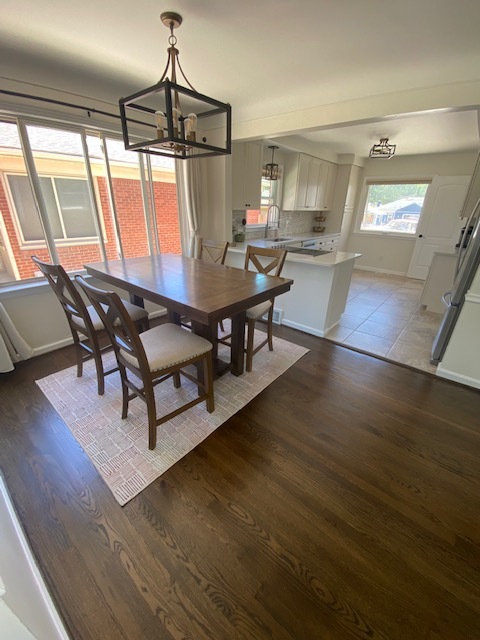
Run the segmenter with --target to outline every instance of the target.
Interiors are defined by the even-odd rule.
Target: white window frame
[[[412,233],[407,233],[391,231],[362,230],[361,226],[367,202],[369,186],[373,185],[392,184],[426,184],[430,185],[432,181],[432,177],[425,178],[421,177],[409,177],[389,178],[381,177],[377,178],[369,176],[364,178],[356,215],[354,233],[363,236],[385,237],[389,238],[408,239],[416,238],[416,232]],[[417,226],[418,230],[423,214],[423,206]]]
[[[19,172],[9,171],[7,172],[2,172],[3,184],[10,208],[13,214],[13,220],[19,243],[21,249],[38,249],[47,247],[45,240],[25,240],[22,228],[15,205],[15,201],[11,192],[8,176],[25,176],[28,180],[28,174],[25,172]],[[98,236],[87,236],[83,237],[55,239],[55,244],[60,247],[66,247],[80,245],[93,245],[98,244],[99,240]],[[81,180],[88,182],[87,178],[76,175],[56,174],[39,174],[39,178],[49,178],[53,183],[53,190],[59,214],[62,230],[65,232],[63,220],[54,181],[55,178],[63,178]],[[103,211],[100,210],[101,231],[105,245],[107,243],[107,237],[104,220]],[[97,188],[95,183],[95,189]]]

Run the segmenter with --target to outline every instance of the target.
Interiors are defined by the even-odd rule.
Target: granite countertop
[[[352,253],[337,251],[333,251],[322,255],[315,256],[293,253],[287,253],[286,261],[290,262],[305,263],[322,267],[331,267],[361,257],[361,253]],[[266,243],[264,239],[259,239],[237,244],[228,248],[228,252],[245,253],[248,244],[265,248],[271,247],[271,243]],[[314,236],[306,234],[304,239],[308,239]],[[320,238],[325,236],[319,234]],[[299,235],[294,237],[298,239]]]

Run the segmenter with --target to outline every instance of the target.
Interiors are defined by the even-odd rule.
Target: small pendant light
[[[270,180],[278,180],[279,176],[279,165],[274,162],[274,151],[280,147],[272,145],[267,148],[272,149],[272,158],[271,162],[266,164],[264,174],[265,179]]]

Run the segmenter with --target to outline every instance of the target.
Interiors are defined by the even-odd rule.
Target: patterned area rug
[[[96,379],[93,361],[86,363],[83,378],[77,378],[75,366],[56,373],[37,381],[38,385],[69,428],[76,439],[90,458],[120,504],[124,505],[191,450],[283,373],[309,350],[284,340],[274,338],[274,352],[265,347],[254,356],[253,371],[237,377],[227,373],[215,381],[215,411],[210,415],[205,408],[205,403],[201,403],[158,427],[157,448],[150,452],[147,442],[147,417],[146,406],[138,397],[130,402],[128,419],[121,420],[121,394],[119,373],[107,375],[104,397],[96,393]],[[156,386],[157,414],[165,413],[197,396],[197,387],[182,376],[182,388],[176,391],[171,380]],[[228,361],[228,348],[219,344],[219,356]],[[105,355],[105,365],[114,363],[113,353]],[[256,340],[264,338],[264,333],[256,332]]]

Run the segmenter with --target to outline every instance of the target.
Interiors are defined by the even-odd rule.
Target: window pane
[[[0,173],[4,179],[0,179],[0,219],[4,222],[0,226],[0,283],[26,279],[41,275],[31,260],[31,255],[36,255],[42,260],[51,261],[51,257],[43,240],[43,231],[38,212],[36,208],[28,177],[16,123],[4,121],[0,123]],[[25,243],[31,241],[35,242],[33,249]]]
[[[260,224],[267,224],[268,214],[268,210],[270,206],[276,204],[278,187],[278,180],[273,181],[262,178],[261,183],[261,205],[260,210],[247,210],[246,213],[247,225]]]
[[[96,233],[94,215],[88,189],[87,181],[83,180],[64,178],[55,178],[54,181],[59,202],[66,235],[67,238],[95,237]]]
[[[393,233],[415,235],[420,217],[426,192],[429,185],[425,183],[378,183],[368,185],[367,199],[360,227],[361,231],[373,231],[383,233]]]
[[[37,240],[41,240],[44,238],[42,225],[35,206],[34,200],[29,181],[27,176],[13,175],[8,175],[7,178],[10,190],[14,203],[18,221],[20,225],[22,234],[25,241]]]
[[[87,176],[83,153],[81,133],[58,128],[28,124],[26,128],[34,159],[36,170],[39,176],[47,210],[47,214],[52,228],[59,260],[67,271],[82,270],[84,263],[100,261],[102,256],[93,212],[94,208],[87,185]]]

